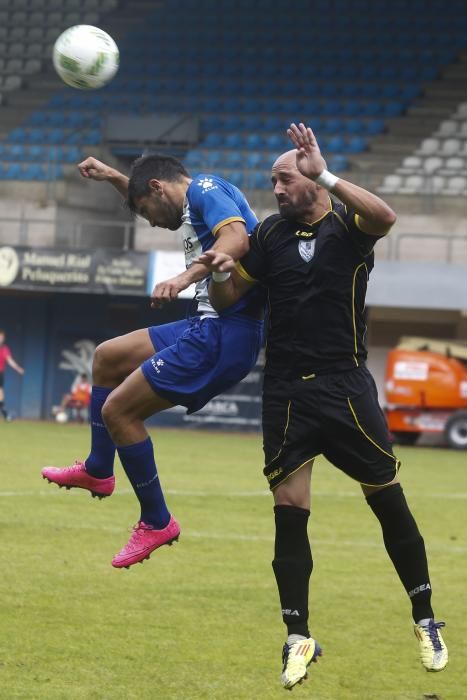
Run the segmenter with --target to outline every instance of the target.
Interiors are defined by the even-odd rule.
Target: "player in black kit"
[[[390,207],[377,196],[328,172],[313,131],[305,126],[292,124],[287,132],[295,149],[280,156],[272,166],[272,182],[279,212],[259,224],[251,239],[250,250],[237,266],[227,255],[209,251],[198,258],[215,272],[211,285],[211,301],[220,312],[258,283],[266,287],[269,299],[269,317],[263,397],[264,472],[273,493],[276,530],[273,566],[288,636],[283,652],[282,684],[289,689],[306,678],[308,664],[317,660],[322,651],[308,630],[308,587],[313,564],[307,529],[310,507],[310,489],[313,460],[319,453],[360,484],[368,503],[381,525],[385,547],[411,601],[415,633],[419,641],[421,661],[428,671],[440,671],[447,665],[448,653],[439,630],[445,623],[435,622],[431,601],[431,586],[424,543],[398,480],[399,463],[392,450],[384,416],[379,405],[375,383],[365,364],[365,297],[368,277],[374,264],[373,246],[389,231],[396,218]],[[331,200],[329,190],[340,200]]]

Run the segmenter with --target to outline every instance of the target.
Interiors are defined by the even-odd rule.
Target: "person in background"
[[[445,622],[435,622],[431,599],[432,591],[425,546],[398,479],[400,463],[393,453],[385,418],[379,405],[375,383],[366,365],[365,325],[365,298],[368,278],[374,263],[373,247],[389,230],[397,218],[391,208],[377,196],[329,172],[312,129],[302,124],[292,124],[287,132],[295,149],[282,154],[272,166],[272,184],[280,213],[263,220],[250,239],[250,251],[237,263],[221,252],[207,251],[198,259],[219,276],[210,285],[210,299],[220,314],[258,284],[268,291],[269,314],[263,400],[263,439],[266,477],[274,497],[275,543],[273,566],[288,637],[283,649],[282,684],[289,689],[307,677],[307,668],[322,652],[309,630],[309,582],[314,564],[307,529],[311,503],[310,490],[314,459],[319,454],[360,484],[364,497],[381,526],[384,545],[410,601],[421,661],[427,671],[442,671],[448,662],[448,652],[440,632]],[[390,620],[377,622],[391,631]],[[341,201],[332,201],[329,191]],[[351,580],[341,584],[351,589]]]
[[[83,423],[85,414],[90,404],[92,386],[86,373],[82,373],[76,377],[68,393],[64,394],[60,406],[54,407],[53,412],[55,414],[61,411],[71,410],[75,414],[78,421]]]
[[[4,379],[4,375],[7,364],[20,375],[24,375],[24,370],[14,359],[9,348],[5,342],[6,335],[4,330],[0,329],[0,411],[6,421],[11,420],[11,416],[8,412],[5,406]]]

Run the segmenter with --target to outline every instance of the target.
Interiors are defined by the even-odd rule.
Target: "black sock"
[[[431,587],[428,570],[428,566],[424,542],[408,506],[400,484],[394,484],[368,496],[367,501],[381,524],[386,549],[405,588],[411,600],[413,620],[417,623],[420,619],[433,617],[433,611],[431,607]]]
[[[274,560],[272,564],[279,592],[283,618],[288,630],[288,634],[299,634],[309,638],[308,621],[308,601],[309,581],[313,567],[313,563],[307,531],[307,523],[311,511],[293,506],[278,505],[274,507],[276,528]]]
[[[7,411],[4,405],[4,401],[0,401],[0,411],[5,419],[7,418]]]

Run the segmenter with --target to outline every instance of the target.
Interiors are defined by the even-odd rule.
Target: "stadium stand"
[[[156,5],[110,0],[29,0],[1,0],[0,7],[0,86],[4,113],[20,104],[25,107],[37,80],[43,97],[32,110],[22,109],[21,125],[12,123],[9,133],[3,133],[3,144],[23,145],[21,163],[36,163],[34,152],[27,145],[58,145],[54,158],[65,165],[73,162],[67,146],[74,147],[73,156],[83,153],[83,147],[103,145],[106,114],[196,113],[199,117],[200,138],[184,155],[199,167],[215,167],[249,187],[270,188],[263,169],[287,144],[283,128],[292,120],[306,119],[314,125],[335,172],[363,168],[367,174],[378,169],[379,181],[398,156],[392,133],[401,148],[403,130],[397,130],[415,110],[423,108],[427,86],[439,84],[446,66],[457,64],[461,50],[467,46],[467,17],[463,3],[456,0],[447,7],[437,1],[370,5],[362,0],[354,0],[352,13],[344,12],[344,0],[318,1],[313,14],[313,42],[308,41],[309,27],[301,21],[303,10],[309,11],[308,3],[295,2],[284,16],[279,0],[217,2],[215,12],[207,0],[188,0],[182,4],[167,0]],[[95,93],[61,88],[51,70],[50,57],[53,41],[65,27],[75,23],[100,24],[118,38],[122,60],[120,72],[109,86]],[[459,112],[433,125],[433,135],[420,143],[421,155],[456,156],[463,145],[462,107]],[[138,155],[127,150],[114,148],[115,155]],[[243,23],[243,12],[248,10],[248,27]],[[348,33],[359,40],[349,46]],[[35,172],[16,168],[15,173]],[[383,149],[392,147],[391,158]]]

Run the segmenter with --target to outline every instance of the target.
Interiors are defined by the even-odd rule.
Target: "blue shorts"
[[[148,328],[156,353],[142,364],[141,368],[148,382],[157,394],[165,398],[175,405],[185,406],[190,414],[201,408],[214,397],[235,385],[245,377],[255,365],[262,344],[263,330],[263,322],[237,314],[213,318],[209,317],[198,317]]]

